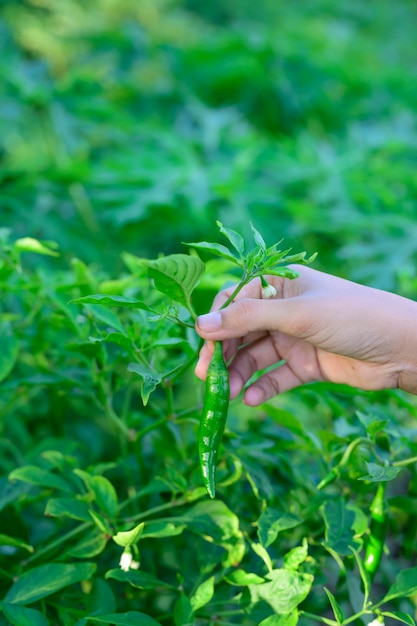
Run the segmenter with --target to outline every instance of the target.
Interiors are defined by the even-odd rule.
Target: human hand
[[[283,360],[283,365],[263,375],[245,390],[244,400],[247,405],[257,406],[277,394],[309,382],[318,381],[331,381],[370,390],[399,387],[417,395],[417,303],[392,293],[364,286],[303,266],[292,266],[300,275],[294,279],[269,276],[266,280],[276,288],[277,294],[273,299],[261,300],[261,279],[255,279],[243,288],[234,302],[224,309],[218,310],[233,292],[233,288],[223,290],[215,298],[211,313],[198,317],[196,327],[198,334],[207,341],[218,340],[224,342],[225,356],[229,361],[231,398],[236,397],[253,374]],[[213,347],[206,342],[201,351],[195,372],[198,377],[205,378]]]

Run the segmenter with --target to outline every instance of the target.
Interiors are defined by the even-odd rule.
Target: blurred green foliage
[[[267,0],[199,3],[195,0],[23,0],[10,0],[0,7],[0,80],[3,87],[0,97],[0,223],[11,228],[15,236],[28,235],[57,241],[66,256],[79,256],[106,268],[120,269],[120,251],[127,250],[144,256],[178,251],[178,241],[214,238],[216,219],[247,233],[249,218],[263,231],[287,238],[297,247],[319,250],[318,267],[386,288],[413,293],[416,282],[416,117],[417,101],[415,51],[416,5],[410,0],[376,0],[368,5],[358,0],[288,2]]]
[[[126,623],[152,615],[166,625],[182,626],[193,613],[196,626],[212,623],[275,626],[312,623],[308,615],[333,617],[323,586],[333,589],[348,621],[364,597],[349,546],[366,542],[368,511],[375,484],[359,480],[369,463],[395,463],[405,471],[389,485],[389,546],[372,592],[376,602],[416,559],[416,399],[395,391],[367,392],[321,383],[283,394],[255,412],[236,400],[231,406],[220,469],[221,500],[208,504],[200,483],[196,455],[196,430],[203,388],[190,371],[174,384],[165,371],[191,364],[199,345],[193,330],[173,328],[168,313],[159,327],[146,310],[110,309],[67,302],[94,293],[131,296],[161,305],[135,258],[182,252],[181,241],[219,241],[216,219],[250,238],[250,220],[264,235],[269,245],[281,238],[296,250],[318,251],[317,268],[414,297],[417,293],[417,112],[415,33],[417,6],[413,0],[306,0],[290,3],[279,0],[211,0],[5,0],[0,3],[0,397],[0,598],[0,624],[55,624],[85,626],[110,616],[104,623]],[[261,586],[271,594],[262,600],[257,586],[270,569],[287,580],[286,566],[298,573],[300,603],[314,575],[314,584],[298,618],[290,602],[281,621],[272,582]],[[110,540],[114,532],[129,530],[144,518],[145,532],[140,544],[141,570],[117,570],[121,550]],[[193,301],[198,311],[206,310],[225,279],[235,279],[226,263],[210,260]],[[411,625],[415,604],[413,576],[409,587],[399,582],[393,607]],[[142,378],[158,387],[145,407],[140,381],[127,364],[142,358],[160,377],[151,378],[142,362]]]

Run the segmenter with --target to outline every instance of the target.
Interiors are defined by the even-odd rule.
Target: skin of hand
[[[304,266],[290,266],[300,274],[294,279],[266,276],[278,293],[273,299],[262,299],[260,279],[254,279],[240,291],[234,302],[224,309],[218,310],[233,292],[233,287],[227,288],[216,296],[210,313],[198,317],[196,325],[197,333],[206,341],[200,353],[195,372],[204,381],[213,350],[212,340],[224,341],[225,356],[229,363],[231,399],[237,396],[254,373],[281,361],[286,361],[283,365],[263,375],[245,390],[243,399],[247,405],[258,406],[277,394],[309,382],[326,381],[346,384],[366,390],[398,388],[417,395],[417,302],[385,291],[365,286]]]

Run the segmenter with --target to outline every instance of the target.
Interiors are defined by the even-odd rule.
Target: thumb
[[[295,301],[291,298],[286,300],[241,299],[225,308],[199,316],[196,323],[196,331],[201,337],[207,340],[221,340],[242,337],[253,331],[271,331],[276,330],[288,334],[293,334],[296,328],[294,316],[297,308]],[[297,316],[299,319],[300,311]]]

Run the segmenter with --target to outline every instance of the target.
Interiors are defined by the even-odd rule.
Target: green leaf
[[[139,375],[142,379],[141,394],[142,401],[145,407],[149,400],[150,395],[154,392],[157,387],[162,381],[164,377],[162,374],[158,375],[153,371],[143,365],[136,363],[132,362],[127,366],[128,371]]]
[[[124,296],[101,294],[93,294],[91,295],[82,297],[71,300],[69,304],[75,303],[80,304],[93,304],[105,306],[109,306],[130,308],[139,309],[154,313],[156,312],[140,300],[135,298]]]
[[[272,560],[268,552],[265,547],[261,544],[260,543],[252,542],[251,545],[252,550],[261,558],[268,570],[268,571],[272,571],[273,569]]]
[[[383,466],[373,463],[366,463],[368,471],[368,475],[358,478],[358,480],[372,482],[376,482],[389,481],[395,479],[397,475],[401,472],[402,468],[401,467],[387,466]]]
[[[26,237],[15,240],[14,244],[15,249],[21,252],[32,252],[37,254],[57,257],[60,254],[54,249],[56,246],[55,242],[41,242],[38,240],[31,237]]]
[[[336,552],[340,555],[346,556],[351,555],[351,546],[358,546],[358,541],[355,537],[353,527],[355,523],[355,515],[354,511],[347,507],[343,497],[338,499],[326,502],[322,510],[326,528],[325,535],[327,539],[323,542],[323,546]]]
[[[161,624],[148,615],[135,611],[130,611],[125,613],[116,613],[97,616],[99,617],[88,617],[86,618],[88,622],[98,622],[101,624],[110,624],[113,626],[161,626]]]
[[[0,545],[6,546],[10,546],[26,550],[31,553],[33,553],[34,549],[31,545],[27,544],[21,540],[4,534],[0,534]]]
[[[223,562],[225,566],[230,565],[236,567],[244,555],[246,548],[242,532],[239,526],[239,518],[220,500],[199,502],[176,521],[187,524],[188,529],[203,537],[212,538],[213,541],[224,548],[227,554],[224,558]]]
[[[92,587],[84,601],[86,606],[85,613],[88,614],[97,615],[115,612],[117,610],[116,605],[116,600],[111,585],[103,579],[95,576],[92,581]]]
[[[173,300],[182,303],[189,311],[191,308],[190,301],[190,297],[193,291],[205,269],[205,265],[198,257],[184,254],[175,254],[155,260],[142,260],[142,264],[148,269],[148,273],[153,280],[157,289]]]
[[[345,618],[342,610],[336,599],[332,593],[325,587],[324,586],[324,590],[326,593],[330,602],[335,618],[338,624],[342,624]]]
[[[190,598],[190,602],[192,610],[194,613],[207,604],[208,604],[213,597],[214,593],[214,584],[215,578],[212,576],[199,585],[193,594]]]
[[[96,565],[92,563],[66,564],[55,563],[40,565],[32,569],[21,575],[8,591],[4,599],[7,602],[15,604],[29,604],[50,595],[63,588],[90,578],[96,572]]]
[[[2,606],[5,615],[10,625],[15,626],[49,626],[49,622],[45,616],[37,610],[5,602]]]
[[[254,239],[255,243],[261,250],[266,251],[266,244],[260,232],[254,227],[252,223],[250,223],[250,225]]]
[[[278,615],[291,614],[302,601],[306,598],[310,591],[314,577],[312,575],[300,573],[291,570],[281,569],[277,569],[270,572],[266,575],[267,582],[260,585],[249,585],[252,601],[256,601],[263,600],[269,604]]]
[[[290,614],[282,615],[273,615],[267,618],[260,623],[259,626],[296,626],[298,623],[298,613],[299,612],[295,611]]]
[[[0,326],[0,382],[8,376],[14,367],[19,351],[19,343],[17,339],[13,334],[11,325],[7,323],[2,323]]]
[[[224,227],[221,222],[217,221],[217,225],[221,233],[228,239],[231,244],[236,250],[238,253],[240,258],[242,258],[244,254],[245,248],[245,243],[243,237],[239,233],[234,230]]]
[[[174,618],[175,626],[193,626],[193,612],[190,600],[183,592],[175,604],[174,611]]]
[[[202,250],[207,251],[215,255],[225,259],[235,264],[239,264],[239,259],[225,246],[221,244],[216,243],[204,242],[195,242],[185,243],[185,245],[198,249]]]
[[[398,574],[394,583],[389,589],[380,604],[391,601],[396,598],[409,597],[417,593],[417,567],[405,569]]]
[[[266,548],[274,542],[281,531],[293,528],[301,523],[302,520],[297,516],[291,513],[287,513],[273,507],[265,509],[258,521],[257,520],[258,532],[258,536],[261,543]]]
[[[80,469],[75,469],[74,473],[82,479],[87,489],[94,494],[95,500],[100,509],[111,517],[115,517],[118,510],[118,500],[116,490],[108,479],[102,476],[94,476]]]
[[[17,480],[43,487],[57,489],[71,493],[73,490],[71,486],[59,476],[37,466],[27,465],[13,470],[9,475],[9,480]]]
[[[390,612],[384,612],[381,614],[385,617],[389,617],[394,619],[402,623],[408,624],[410,626],[416,626],[416,622],[415,621],[411,616],[406,614],[402,612],[396,612],[392,611],[392,612],[388,611]]]
[[[112,569],[107,572],[105,577],[123,582],[128,583],[133,587],[141,589],[154,589],[160,587],[172,589],[177,589],[169,584],[164,582],[145,572],[140,570],[132,570],[124,571],[120,569]]]
[[[115,313],[104,306],[95,304],[85,304],[87,310],[97,319],[102,322],[107,326],[113,328],[123,335],[127,337],[127,333],[118,317]]]
[[[281,268],[277,268],[273,269],[267,268],[267,272],[264,272],[270,275],[277,276],[290,279],[294,279],[298,277],[299,275],[300,274],[296,271],[290,268],[286,267],[279,267]]]
[[[93,528],[88,534],[65,553],[74,558],[91,558],[103,552],[107,545],[108,540],[108,536],[96,528]]]
[[[307,538],[304,538],[301,546],[297,546],[290,550],[285,556],[283,565],[285,569],[297,570],[301,564],[305,561],[308,556],[308,543]]]
[[[253,584],[260,584],[265,582],[265,578],[261,577],[256,574],[251,572],[247,572],[241,569],[236,569],[238,570],[234,570],[225,576],[224,579],[228,584],[235,586],[247,586]]]
[[[91,518],[88,504],[80,500],[72,498],[52,498],[48,500],[45,509],[45,514],[54,517],[67,517],[78,520],[91,522]]]
[[[142,536],[143,538],[148,537],[156,538],[171,537],[179,535],[184,531],[186,527],[185,524],[181,524],[175,523],[169,521],[165,522],[160,521],[156,521],[146,522],[145,525]]]
[[[112,537],[113,541],[119,546],[124,547],[130,546],[138,542],[143,532],[145,524],[146,523],[142,522],[129,531],[121,531]]]

